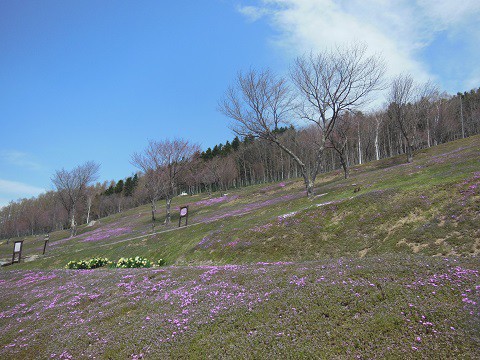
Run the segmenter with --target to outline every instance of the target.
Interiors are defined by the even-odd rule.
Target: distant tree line
[[[192,169],[199,169],[190,178],[186,178],[182,188],[191,193],[206,192],[301,177],[301,167],[279,147],[266,140],[256,138],[250,135],[242,138],[236,137],[229,144],[238,144],[234,147],[219,144],[201,153],[199,158],[192,161]],[[396,104],[390,103],[382,109],[365,113],[360,111],[347,112],[341,116],[326,143],[325,153],[321,160],[322,173],[340,169],[345,177],[349,167],[371,161],[399,155],[407,155],[408,143],[400,127],[395,111]],[[435,90],[427,100],[421,99],[416,103],[408,103],[403,105],[413,125],[407,132],[412,138],[412,150],[423,149],[450,141],[473,135],[480,134],[480,87],[469,92],[459,93],[453,96]],[[316,160],[310,148],[315,140],[315,131],[308,126],[298,127],[291,126],[278,128],[278,136],[285,145],[306,160],[307,166],[312,166]]]
[[[0,238],[7,238],[38,234],[43,234],[58,230],[70,229],[74,235],[76,226],[72,226],[72,222],[76,224],[84,224],[142,204],[138,196],[134,196],[140,178],[136,174],[123,180],[91,184],[79,189],[78,198],[75,202],[75,215],[72,220],[72,215],[71,199],[65,194],[65,190],[52,190],[33,198],[12,201],[0,210]]]
[[[239,73],[237,80],[220,104],[220,110],[233,120],[232,128],[237,136],[223,144],[218,144],[201,152],[198,146],[181,139],[158,141],[151,141],[143,151],[132,155],[131,161],[140,171],[135,175],[116,181],[92,184],[98,167],[93,163],[87,163],[68,172],[64,170],[57,171],[52,179],[57,189],[33,198],[13,201],[0,210],[0,238],[6,238],[45,233],[68,228],[74,236],[77,224],[87,223],[144,204],[151,204],[154,222],[158,200],[166,200],[165,223],[170,221],[170,206],[172,198],[182,193],[193,194],[225,190],[256,184],[302,177],[305,181],[307,193],[313,193],[313,181],[317,173],[339,170],[341,175],[347,178],[351,166],[374,160],[405,154],[407,162],[413,161],[413,151],[480,133],[480,88],[452,96],[440,91],[431,83],[417,84],[409,74],[398,75],[388,86],[386,105],[376,111],[362,112],[358,104],[362,104],[362,92],[351,99],[334,97],[342,91],[343,72],[355,75],[355,66],[362,65],[361,87],[351,79],[345,89],[356,85],[358,89],[369,90],[377,76],[375,59],[363,58],[364,53],[357,48],[352,51],[325,57],[305,57],[297,59],[292,75],[292,82],[277,77],[268,71]],[[87,169],[91,171],[82,185],[68,191],[68,177]],[[301,88],[296,94],[293,90],[294,86]],[[374,78],[364,82],[372,73]],[[338,84],[333,81],[338,76]]]
[[[184,191],[190,194],[219,191],[261,183],[298,178],[301,174],[299,166],[279,148],[268,141],[248,136],[241,138],[237,136],[230,142],[216,145],[192,157],[175,190],[175,196]],[[355,112],[346,114],[341,118],[335,131],[328,143],[322,166],[324,171],[336,170],[370,161],[407,153],[407,144],[397,123],[391,103],[386,108],[370,113]],[[418,109],[421,113],[414,127],[415,135],[413,149],[417,150],[480,133],[480,88],[454,95],[436,92],[426,108]],[[62,205],[56,191],[50,191],[35,198],[14,200],[0,210],[0,238],[6,238],[44,233],[70,228],[68,213]],[[105,182],[87,186],[77,207],[77,222],[81,224],[91,220],[96,220],[141,205],[151,202],[143,173],[139,173],[117,181]],[[309,155],[311,133],[308,127],[300,128],[291,126],[279,128],[279,135],[288,146],[304,156]],[[308,163],[312,163],[315,159],[311,157]]]

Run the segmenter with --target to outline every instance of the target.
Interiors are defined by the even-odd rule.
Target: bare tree
[[[229,156],[224,157],[216,157],[212,159],[205,162],[203,169],[203,174],[204,182],[212,184],[213,183],[216,185],[217,189],[223,190],[227,190],[230,184],[234,182],[238,175],[238,171],[234,158]]]
[[[79,201],[84,195],[86,188],[89,184],[97,179],[100,165],[92,161],[89,161],[84,164],[76,167],[70,171],[64,170],[66,169],[57,170],[51,179],[57,190],[58,195],[61,202],[68,214],[70,222],[71,236],[76,236],[76,211]]]
[[[165,224],[169,224],[171,219],[170,210],[171,202],[176,193],[178,184],[184,171],[185,166],[199,150],[198,145],[189,143],[188,141],[181,139],[174,139],[176,140],[150,141],[146,149],[141,153],[133,153],[131,163],[138,168],[143,171],[146,178],[146,185],[149,191],[149,195],[152,205],[152,221],[155,221],[155,203],[160,197],[164,197],[166,201],[166,215]]]
[[[223,100],[219,104],[219,110],[235,122],[230,126],[236,134],[242,136],[253,136],[276,144],[298,164],[309,196],[313,194],[313,184],[307,164],[291,148],[287,147],[278,130],[281,124],[288,124],[296,105],[294,97],[285,79],[274,75],[268,70],[260,71],[251,70],[244,74],[239,71],[235,84],[227,90]]]
[[[275,143],[298,163],[307,191],[307,196],[314,196],[314,183],[321,166],[326,143],[335,125],[336,120],[342,113],[351,111],[366,103],[371,92],[381,87],[380,80],[384,72],[383,62],[376,56],[366,56],[366,46],[354,45],[345,49],[340,48],[320,55],[297,58],[291,72],[291,77],[297,88],[302,101],[300,107],[295,106],[294,97],[285,79],[276,77],[269,71],[258,72],[251,70],[246,74],[239,73],[235,85],[228,89],[224,98],[219,107],[221,112],[236,121],[232,127],[235,133],[243,136],[252,135]],[[312,122],[316,127],[313,151],[315,155],[315,162],[311,167],[293,151],[282,142],[277,131],[280,123],[288,123],[295,108],[302,119]]]
[[[421,84],[415,84],[412,76],[408,74],[401,74],[393,79],[388,99],[390,104],[388,112],[390,117],[396,122],[406,143],[407,162],[413,162],[413,153],[418,133],[418,126],[422,116],[428,116],[428,111],[432,97],[437,90],[434,85],[429,82]]]
[[[86,215],[86,223],[89,224],[90,222],[90,217],[92,205],[92,202],[96,194],[96,190],[95,187],[91,186],[87,186],[85,190],[87,214]]]
[[[379,138],[380,128],[384,119],[385,115],[383,111],[379,111],[377,110],[369,116],[370,121],[373,119],[375,127],[374,130],[374,136],[375,156],[375,160],[380,160],[380,153]]]
[[[331,131],[327,143],[327,147],[333,148],[339,157],[342,168],[344,172],[344,177],[346,180],[349,176],[349,169],[348,152],[347,145],[349,140],[352,136],[352,132],[354,131],[355,124],[354,120],[350,114],[346,113],[345,115],[338,118],[335,128]]]
[[[354,111],[369,101],[369,96],[372,91],[382,89],[381,79],[385,71],[385,66],[382,60],[377,56],[367,56],[365,45],[359,44],[328,51],[322,54],[305,56],[296,59],[291,71],[291,77],[298,90],[303,101],[299,111],[300,117],[312,123],[318,128],[320,136],[317,141],[315,166],[311,171],[312,189],[313,194],[313,184],[321,166],[326,143],[335,127],[338,118],[344,113]]]

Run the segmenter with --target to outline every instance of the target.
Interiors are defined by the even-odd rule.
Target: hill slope
[[[173,201],[174,208],[184,204],[190,204],[189,226],[178,229],[178,218],[174,218],[171,226],[166,229],[160,221],[152,232],[148,206],[142,207],[104,219],[94,227],[81,227],[79,236],[69,239],[66,231],[52,234],[46,256],[39,256],[43,248],[43,237],[25,239],[25,254],[30,261],[15,267],[25,268],[61,268],[70,260],[99,256],[115,259],[126,256],[141,256],[166,259],[168,264],[204,264],[247,263],[261,261],[298,261],[347,256],[351,257],[389,253],[419,253],[429,255],[476,255],[480,250],[480,137],[477,136],[435,147],[417,154],[414,163],[405,165],[403,157],[382,160],[353,168],[351,178],[345,181],[340,173],[330,173],[320,177],[317,186],[317,197],[312,200],[305,198],[302,181],[294,181],[246,188],[210,198],[203,196],[178,197]],[[8,262],[12,245],[2,241],[0,248],[1,259]],[[362,189],[357,194],[352,191],[358,187]]]
[[[47,254],[42,257],[43,238],[25,238],[27,261],[0,269],[0,358],[110,359],[207,358],[383,358],[406,359],[429,358],[458,358],[471,359],[480,357],[480,265],[478,261],[480,210],[480,136],[432,148],[417,154],[413,164],[403,164],[404,158],[389,159],[353,168],[351,179],[344,180],[339,173],[322,175],[318,184],[316,198],[306,200],[301,182],[297,181],[250,187],[212,198],[204,196],[175,198],[175,206],[190,203],[189,227],[177,228],[175,222],[168,229],[159,224],[152,232],[147,206],[104,219],[93,227],[82,227],[78,236],[68,239],[66,231],[52,234]],[[175,266],[147,269],[62,270],[69,260],[103,256],[113,259],[136,255],[155,259],[162,257]],[[1,258],[8,259],[13,245],[0,244]]]

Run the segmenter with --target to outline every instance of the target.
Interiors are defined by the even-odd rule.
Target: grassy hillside
[[[2,287],[0,321],[0,357],[27,359],[88,359],[229,358],[255,359],[262,358],[398,358],[474,359],[479,355],[480,334],[478,305],[479,281],[478,263],[465,259],[437,259],[418,255],[317,262],[214,266],[170,267],[159,269],[12,271],[0,273]]]
[[[477,255],[480,249],[480,136],[446,144],[418,153],[413,164],[404,164],[404,157],[381,160],[352,168],[352,178],[344,181],[340,172],[320,176],[317,187],[317,197],[312,200],[305,198],[302,181],[292,181],[268,185],[254,186],[230,192],[225,196],[221,194],[181,197],[174,199],[173,208],[190,203],[189,227],[177,229],[178,218],[173,217],[173,224],[166,229],[160,219],[152,232],[148,205],[101,220],[95,227],[81,227],[76,238],[68,238],[67,231],[52,234],[47,254],[42,257],[43,237],[25,239],[25,255],[29,261],[14,267],[19,268],[61,268],[70,260],[99,256],[117,259],[123,256],[144,256],[150,258],[165,258],[169,264],[208,264],[247,263],[262,261],[301,261],[345,256],[356,257],[389,253],[419,253],[427,255]],[[12,245],[2,241],[0,248],[0,259],[7,261],[11,257]],[[360,192],[354,193],[355,187],[360,187]]]
[[[403,156],[353,167],[351,179],[343,180],[340,171],[319,177],[315,199],[306,199],[301,181],[294,181],[249,187],[224,194],[179,197],[174,200],[174,207],[190,204],[189,227],[177,228],[178,216],[167,229],[160,220],[152,230],[148,205],[104,219],[92,227],[82,226],[76,238],[69,238],[66,231],[52,234],[46,256],[41,255],[44,237],[25,237],[25,261],[0,269],[0,358],[116,359],[171,358],[462,358],[480,358],[480,289],[478,253],[480,248],[480,136],[439,146],[417,153],[413,164],[405,164]],[[165,258],[170,266],[150,269],[63,270],[68,261],[100,256],[112,259],[138,255],[152,259]],[[8,262],[14,245],[0,242],[0,259]]]

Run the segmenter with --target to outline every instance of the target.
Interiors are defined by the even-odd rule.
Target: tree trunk
[[[360,133],[360,127],[358,122],[357,135],[358,133],[358,151],[359,165],[362,165],[363,161],[362,154],[362,149]]]
[[[166,212],[165,225],[167,225],[169,224],[171,220],[171,216],[170,211],[172,198],[168,197],[166,199]]]
[[[349,178],[349,168],[346,161],[345,160],[342,154],[340,157],[342,167],[344,171],[344,178],[347,179]]]
[[[316,175],[318,171],[317,167],[313,172],[312,178],[309,178],[306,165],[302,162],[298,156],[297,156],[289,149],[275,139],[274,142],[284,151],[297,163],[301,170],[302,176],[304,178],[304,182],[306,187],[307,195],[309,198],[314,196],[314,183]],[[321,154],[323,153],[323,147],[317,156],[317,162],[320,161]]]
[[[460,107],[461,125],[462,139],[465,138],[464,121],[463,111],[463,107],[462,96],[460,94]]]
[[[303,174],[304,182],[306,189],[307,196],[308,198],[312,198],[314,195],[314,180],[309,178],[305,171]]]
[[[89,197],[87,200],[87,218],[86,223],[88,224],[90,221],[90,214],[92,202],[91,198]]]
[[[75,214],[75,210],[72,210],[71,220],[70,225],[71,232],[70,237],[72,237],[76,235],[76,227]]]
[[[152,217],[152,222],[155,222],[155,214],[156,208],[155,199],[152,199],[151,209]]]
[[[426,128],[427,134],[427,145],[429,149],[431,147],[430,130],[430,124],[428,116],[427,117],[427,124]]]
[[[412,163],[413,161],[413,145],[408,142],[406,147],[407,161],[408,163]]]

